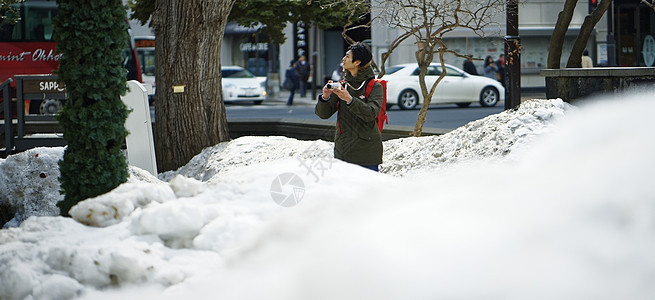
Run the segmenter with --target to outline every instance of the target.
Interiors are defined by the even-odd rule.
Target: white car
[[[483,76],[471,75],[458,68],[446,64],[446,75],[437,86],[430,104],[455,104],[461,107],[466,107],[473,103],[479,103],[484,107],[494,106],[500,101],[504,101],[506,91],[500,82]],[[402,109],[413,109],[419,104],[423,102],[422,92],[419,83],[419,69],[416,63],[392,66],[386,69],[386,74],[381,78],[388,81],[387,88],[387,108],[397,104]],[[438,78],[442,69],[440,64],[431,64],[426,75],[426,84],[429,89]]]
[[[222,76],[222,85],[223,99],[225,102],[248,101],[252,101],[256,104],[261,104],[266,98],[266,77],[257,77],[247,70],[239,66],[224,66],[221,68]]]

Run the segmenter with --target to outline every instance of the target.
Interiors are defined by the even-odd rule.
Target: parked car
[[[261,104],[266,98],[266,77],[256,77],[249,71],[239,66],[224,66],[221,68],[222,76],[222,85],[223,99],[225,102],[248,101],[252,101],[256,104]]]
[[[472,103],[478,102],[485,107],[495,106],[500,101],[504,101],[505,90],[500,82],[483,76],[471,75],[458,68],[446,64],[446,75],[436,88],[431,101],[432,104],[455,104],[461,107],[467,107]],[[416,62],[388,67],[386,75],[382,79],[388,80],[387,97],[387,108],[397,104],[402,109],[413,109],[419,104],[423,102],[422,92],[419,83],[419,75],[420,71]],[[425,80],[429,90],[441,73],[442,69],[440,64],[430,64]]]

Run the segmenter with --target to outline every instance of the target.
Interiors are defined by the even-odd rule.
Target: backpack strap
[[[370,95],[375,84],[378,80],[375,78],[371,78],[367,84],[366,87],[366,96],[367,102]]]

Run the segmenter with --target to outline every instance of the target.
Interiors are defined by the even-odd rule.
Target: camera
[[[331,83],[327,83],[327,88],[330,89],[340,89],[341,87],[341,83],[337,82],[329,82]]]

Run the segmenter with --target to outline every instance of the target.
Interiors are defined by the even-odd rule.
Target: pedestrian
[[[295,69],[298,76],[299,85],[300,91],[300,97],[305,97],[306,93],[307,83],[309,79],[311,67],[307,60],[304,54],[299,57],[299,58],[296,64]]]
[[[464,60],[463,68],[466,73],[473,75],[478,75],[477,69],[473,63],[472,56],[468,55],[467,56],[465,62]]]
[[[593,62],[589,55],[588,49],[587,51],[586,48],[583,52],[581,63],[582,68],[593,68]]]
[[[285,73],[285,80],[283,85],[285,89],[289,90],[290,94],[287,101],[287,105],[291,106],[292,104],[293,106],[294,95],[298,85],[298,78],[297,74],[295,70],[295,61],[291,60],[290,64]]]
[[[498,69],[496,65],[491,56],[487,56],[485,60],[484,67],[484,75],[489,78],[496,80],[498,80]]]
[[[337,125],[335,130],[334,149],[334,157],[347,162],[359,165],[378,172],[378,165],[382,163],[383,147],[379,129],[376,123],[377,117],[381,109],[383,98],[383,89],[380,83],[376,82],[373,87],[368,98],[366,96],[366,84],[375,77],[371,63],[372,55],[368,46],[362,43],[356,43],[351,45],[342,60],[345,77],[345,84],[333,83],[339,87],[331,88],[331,79],[323,88],[315,108],[316,115],[323,119],[328,119],[337,112]]]
[[[504,87],[505,85],[505,55],[500,53],[499,58],[496,62],[496,64],[498,71],[498,80]]]

